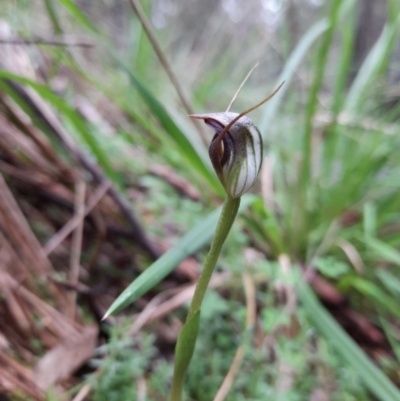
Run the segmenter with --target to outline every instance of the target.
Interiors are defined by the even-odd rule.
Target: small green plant
[[[253,186],[260,170],[262,159],[262,140],[261,135],[257,128],[245,115],[260,106],[271,98],[280,88],[283,85],[261,102],[240,114],[230,113],[229,109],[224,113],[199,114],[191,117],[202,119],[216,131],[209,149],[210,158],[217,175],[227,194],[213,240],[201,274],[191,303],[186,321],[179,335],[176,347],[175,366],[170,395],[170,401],[180,401],[182,396],[182,389],[186,372],[193,354],[199,327],[199,322],[202,302],[221,250],[223,244],[231,228],[239,208],[241,196]]]
[[[145,372],[156,352],[153,342],[154,338],[150,335],[143,335],[134,339],[126,339],[127,330],[124,326],[120,327],[117,326],[111,330],[111,339],[107,345],[97,350],[98,356],[105,356],[105,358],[100,360],[93,360],[92,364],[98,367],[99,374],[93,376],[93,401],[109,401],[130,400],[137,399],[137,387],[136,383],[145,376]]]
[[[263,150],[262,138],[258,129],[245,115],[259,107],[273,97],[281,87],[283,82],[274,92],[262,101],[249,109],[239,114],[229,112],[230,108],[238,93],[236,93],[225,113],[216,113],[192,115],[191,118],[202,119],[216,131],[215,135],[209,148],[210,159],[220,181],[226,192],[226,197],[211,245],[190,306],[186,321],[178,337],[175,354],[175,367],[172,382],[170,396],[170,401],[180,401],[182,397],[182,391],[186,372],[193,354],[199,329],[201,306],[210,280],[223,245],[228,235],[239,209],[241,196],[250,190],[255,182],[261,167]],[[121,305],[121,297],[114,302],[105,316],[107,316],[117,309],[115,305]],[[122,294],[123,303],[126,297]]]

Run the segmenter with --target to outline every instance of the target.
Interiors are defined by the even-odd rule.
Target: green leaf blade
[[[348,362],[357,371],[365,386],[381,401],[400,401],[400,392],[396,387],[389,379],[365,354],[350,336],[344,331],[319,302],[313,292],[307,284],[302,283],[299,289],[299,293],[301,300],[311,319],[317,328],[324,336]]]
[[[104,319],[113,314],[121,310],[136,300],[156,285],[173,270],[184,259],[195,252],[208,242],[210,241],[215,230],[221,209],[219,208],[210,214],[180,239],[176,245],[151,265],[132,282],[113,303],[106,312]],[[250,195],[242,196],[241,205],[239,211],[247,207],[254,201],[254,197]]]

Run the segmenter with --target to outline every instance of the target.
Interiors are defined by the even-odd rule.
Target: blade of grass
[[[349,284],[356,289],[361,293],[366,296],[366,298],[370,299],[379,304],[393,315],[400,318],[400,310],[398,307],[398,303],[392,296],[388,295],[375,284],[371,281],[359,277],[355,277],[351,279]]]
[[[328,129],[328,133],[323,145],[324,147],[324,161],[325,175],[329,177],[334,169],[332,167],[336,154],[336,149],[341,133],[337,128],[336,119],[344,103],[345,90],[351,68],[353,57],[353,52],[355,36],[355,31],[354,27],[356,22],[356,4],[355,1],[342,23],[341,36],[342,44],[337,76],[334,84],[331,107],[333,123]]]
[[[372,238],[376,237],[377,227],[377,217],[376,215],[377,213],[375,205],[371,202],[368,202],[364,205],[363,210],[363,223],[364,233],[367,238]]]
[[[371,238],[366,238],[365,241],[366,245],[372,250],[377,257],[382,258],[395,264],[400,266],[400,252],[394,248],[382,241],[377,239]]]
[[[396,31],[392,38],[392,43],[388,45],[388,50],[384,56],[381,64],[379,74],[385,74],[390,66],[392,52],[395,48],[397,44],[398,35],[399,31],[399,25],[397,22],[397,28],[395,28]],[[396,19],[400,17],[400,2],[397,0],[388,0],[387,5],[387,20],[390,26],[396,25]]]
[[[53,26],[54,33],[58,35],[62,34],[63,31],[60,23],[55,9],[52,0],[44,0],[44,4],[48,15],[50,19]]]
[[[394,39],[396,37],[400,22],[400,15],[398,15],[396,19],[392,23],[385,26],[380,36],[363,63],[349,91],[344,107],[345,111],[355,112],[360,108],[364,101],[366,95],[366,91],[368,87],[373,81],[376,76],[380,73],[385,64],[385,62],[393,47],[396,42]]]
[[[394,274],[387,270],[381,269],[376,269],[375,271],[375,275],[382,283],[386,288],[389,291],[396,297],[400,297],[400,279],[394,275]]]
[[[299,287],[299,294],[302,302],[310,318],[314,323],[317,328],[323,335],[336,349],[349,364],[357,371],[365,386],[381,401],[400,401],[400,392],[382,371],[371,361],[354,341],[337,323],[319,302],[310,288],[307,284],[303,283]]]
[[[397,336],[392,332],[394,331],[391,325],[391,323],[380,314],[380,322],[386,337],[396,357],[398,362],[400,363],[400,345],[398,339],[398,334]]]
[[[259,125],[260,133],[268,132],[268,127],[270,126],[272,118],[275,116],[286,92],[289,88],[298,67],[307,54],[311,47],[316,41],[329,27],[329,21],[327,18],[323,18],[310,28],[302,37],[292,52],[286,63],[284,68],[277,80],[277,85],[281,82],[285,81],[285,85],[281,89],[278,94],[263,107],[263,117]],[[349,11],[354,6],[355,0],[348,0],[343,3],[339,10],[340,18],[347,15]]]
[[[213,234],[222,208],[218,208],[207,216],[179,240],[176,245],[151,265],[142,273],[125,289],[109,308],[105,315],[105,318],[121,310],[136,300],[156,285],[173,270],[184,259],[198,250],[204,245],[211,240]],[[250,195],[244,195],[242,199],[239,212],[248,207],[256,198]]]
[[[144,31],[141,23],[136,19],[132,19],[130,23],[132,32],[131,35],[132,37],[130,45],[131,49],[129,62],[139,79],[140,79],[144,82],[151,80],[154,72],[153,68],[149,68],[149,66],[155,65],[155,55],[148,38]],[[150,13],[151,3],[144,3],[143,7],[146,14]]]
[[[314,115],[316,114],[318,106],[318,95],[322,87],[325,68],[328,57],[329,50],[333,37],[334,32],[339,18],[339,13],[342,0],[334,0],[332,4],[328,22],[328,27],[323,35],[322,42],[318,51],[313,82],[309,92],[308,100],[305,112],[305,124],[302,139],[302,157],[300,166],[295,183],[291,189],[291,197],[298,199],[291,207],[292,218],[290,220],[290,235],[289,242],[292,255],[302,258],[302,250],[306,247],[304,233],[309,231],[309,210],[303,206],[307,204],[307,194],[310,189],[309,181],[311,174],[311,152],[312,148]]]
[[[94,26],[73,1],[69,0],[58,0],[59,3],[66,8],[77,21],[92,33],[97,33],[97,31],[95,27]]]
[[[299,42],[289,58],[282,72],[279,76],[276,82],[278,84],[285,81],[285,85],[281,89],[263,108],[263,117],[260,122],[259,127],[261,133],[266,133],[273,117],[275,116],[286,92],[287,91],[299,65],[306,55],[312,45],[328,27],[328,21],[324,18],[309,29]]]
[[[313,124],[314,116],[317,111],[318,103],[318,95],[322,87],[326,63],[327,63],[328,55],[330,47],[339,17],[339,13],[342,0],[334,0],[332,5],[328,23],[328,28],[323,37],[319,51],[317,55],[315,75],[312,85],[309,91],[309,97],[305,113],[305,124],[303,138],[302,165],[300,177],[300,187],[304,189],[310,176],[312,140],[313,130]]]
[[[347,16],[346,20],[342,22],[342,28],[340,31],[342,34],[342,48],[341,57],[339,62],[338,73],[335,82],[332,99],[332,105],[331,109],[335,116],[338,114],[343,104],[343,98],[349,73],[351,70],[351,66],[353,53],[353,49],[355,37],[355,31],[354,27],[356,22],[355,19],[356,14],[355,12],[356,4],[354,3]]]

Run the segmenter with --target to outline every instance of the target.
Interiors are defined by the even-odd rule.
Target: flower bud
[[[230,112],[220,112],[222,113],[199,114],[190,116],[193,118],[204,119],[205,123],[214,129],[216,133],[210,145],[209,150],[210,159],[217,174],[228,195],[232,198],[238,198],[248,191],[254,185],[261,167],[263,152],[262,138],[258,128],[254,125],[250,119],[245,116],[240,117],[229,129],[225,134],[219,135],[239,114]]]

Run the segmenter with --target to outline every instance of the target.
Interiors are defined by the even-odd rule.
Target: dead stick
[[[243,342],[238,348],[235,354],[233,361],[227,374],[214,399],[214,401],[224,401],[230,390],[244,358],[245,352],[245,345]],[[248,273],[244,273],[242,277],[245,290],[247,315],[246,318],[246,330],[251,330],[256,322],[256,290],[254,281]]]
[[[73,47],[77,47],[90,48],[94,47],[94,44],[89,42],[68,40],[69,39],[56,39],[34,38],[22,38],[16,37],[14,38],[0,38],[0,44],[11,45],[45,45],[50,46]]]
[[[83,218],[87,216],[103,197],[107,192],[110,189],[111,183],[108,181],[103,183],[100,187],[99,186],[89,199],[86,207],[84,211],[83,216],[78,216],[76,215],[65,224],[43,247],[46,254],[48,255],[54,251],[64,240],[80,223]]]
[[[70,264],[70,274],[69,279],[74,286],[78,283],[79,277],[80,262],[82,245],[84,220],[85,206],[85,200],[86,186],[84,180],[79,180],[76,185],[75,204],[75,216],[79,222],[75,230],[72,238]],[[70,294],[70,303],[69,316],[73,321],[75,317],[77,292],[73,290]]]

